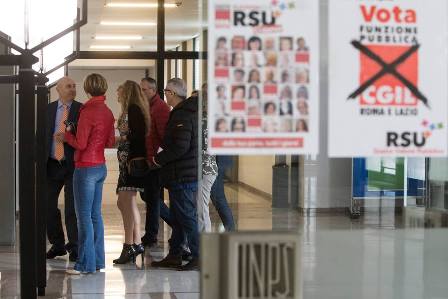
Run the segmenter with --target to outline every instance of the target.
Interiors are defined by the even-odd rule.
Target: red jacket
[[[151,161],[156,154],[162,143],[165,133],[166,126],[169,118],[170,113],[170,109],[168,105],[162,100],[157,93],[150,101],[150,109],[151,123],[150,132],[146,139],[146,144],[148,161]]]
[[[83,105],[80,110],[78,124],[76,131],[76,136],[69,132],[65,132],[65,141],[71,146],[76,149],[74,157],[75,165],[76,168],[89,167],[100,165],[105,163],[104,149],[107,147],[113,147],[115,142],[114,116],[109,108],[105,105],[105,95],[92,98]]]

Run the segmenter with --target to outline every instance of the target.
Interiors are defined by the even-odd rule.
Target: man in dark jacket
[[[157,92],[157,85],[155,80],[149,77],[145,77],[141,81],[140,85],[144,95],[148,102],[150,107],[151,125],[149,134],[146,141],[147,157],[148,161],[152,161],[153,157],[157,154],[165,136],[165,131],[170,113],[170,107],[162,100]],[[161,187],[158,169],[150,172],[146,180],[145,189],[143,197],[146,204],[146,211],[145,234],[142,238],[142,245],[150,247],[157,243],[157,239],[159,227],[159,217],[161,217],[167,224],[171,226],[169,209],[161,199]]]
[[[151,161],[155,167],[161,167],[160,174],[161,183],[169,190],[170,210],[172,225],[172,231],[169,254],[161,261],[151,263],[156,267],[175,267],[184,270],[197,270],[199,263],[199,239],[196,204],[196,198],[198,175],[198,98],[192,98],[186,99],[187,92],[186,83],[181,79],[175,78],[168,81],[165,91],[168,104],[173,107],[167,125],[161,151]],[[191,254],[192,260],[182,267],[182,245],[184,241],[186,235]]]
[[[66,143],[56,141],[53,136],[56,134],[65,132],[66,121],[71,123],[76,124],[81,103],[74,100],[76,96],[76,85],[74,81],[67,76],[59,80],[56,89],[59,95],[59,100],[49,104],[47,110],[47,138],[48,148],[47,175],[47,233],[48,239],[52,246],[47,253],[47,258],[52,259],[58,256],[63,256],[69,252],[69,257],[70,261],[76,261],[77,257],[77,244],[78,239],[77,222],[74,205],[73,190],[74,154],[74,149]],[[58,208],[58,198],[63,186],[64,188],[65,222],[67,233],[68,244],[65,244],[65,238],[61,218],[61,214]]]

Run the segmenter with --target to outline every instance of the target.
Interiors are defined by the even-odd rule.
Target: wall
[[[114,113],[116,119],[119,115],[120,107],[117,101],[116,91],[119,85],[123,83],[126,80],[132,80],[139,82],[145,75],[145,69],[114,69],[82,68],[78,69],[70,66],[68,75],[77,83],[77,100],[83,102],[87,101],[87,96],[83,89],[83,82],[86,76],[94,72],[100,73],[106,78],[109,87],[106,96],[108,105]],[[58,97],[54,87],[52,90],[51,97],[51,101],[57,100]],[[152,67],[150,69],[150,75],[154,75],[154,71]]]
[[[193,90],[193,75],[194,77],[193,70],[193,66],[194,60],[187,60],[187,79],[186,81],[188,90],[187,94],[190,95]],[[190,39],[187,43],[187,51],[193,51],[193,41],[191,40]]]
[[[239,182],[243,183],[270,195],[272,195],[272,167],[275,162],[275,156],[239,156],[238,172],[238,176]]]
[[[12,245],[15,241],[15,213],[16,209],[15,200],[15,152],[14,141],[15,123],[14,92],[15,90],[13,84],[0,84],[0,99],[1,103],[0,116],[1,138],[2,144],[0,147],[0,208],[0,245]],[[0,75],[13,75],[13,67],[6,67],[2,66],[0,69]],[[6,54],[7,52],[3,45],[0,45],[0,54]]]

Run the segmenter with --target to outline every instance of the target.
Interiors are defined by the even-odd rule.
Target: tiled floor
[[[293,211],[271,209],[269,201],[236,186],[228,186],[226,191],[231,202],[239,230],[293,230],[301,237],[301,288],[302,298],[338,298],[342,299],[359,298],[448,298],[448,237],[447,222],[445,218],[436,213],[425,213],[423,209],[409,208],[401,216],[385,210],[371,213],[357,220],[352,220],[345,215],[323,215],[316,217],[304,217]],[[106,186],[103,212],[106,231],[106,251],[107,267],[104,272],[78,277],[70,277],[65,274],[64,270],[72,265],[64,258],[48,262],[48,286],[46,290],[47,298],[108,298],[199,299],[199,274],[195,272],[182,272],[152,269],[149,265],[152,258],[158,259],[166,254],[169,231],[166,226],[162,226],[163,234],[158,247],[147,253],[144,264],[140,259],[136,265],[114,266],[111,261],[120,254],[122,243],[122,225],[120,213],[115,205],[114,183],[111,179]],[[0,248],[0,298],[18,298],[18,259],[14,248]],[[212,208],[212,217],[215,232],[223,230],[215,211]],[[113,168],[109,168],[114,176]]]

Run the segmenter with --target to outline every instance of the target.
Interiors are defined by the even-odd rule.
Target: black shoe
[[[185,265],[178,268],[179,271],[199,271],[199,259],[197,258],[192,258],[190,262],[189,262]]]
[[[145,252],[145,248],[144,248],[143,244],[133,244],[132,246],[134,249],[136,256],[140,254],[143,254]]]
[[[182,255],[182,260],[185,261],[190,262],[193,258],[191,252],[186,250],[183,250]]]
[[[142,264],[144,263],[145,251],[145,246],[144,248],[143,244],[133,244],[132,246],[135,252],[135,257],[137,258],[141,253],[142,260]]]
[[[67,252],[64,247],[61,247],[53,245],[48,251],[46,254],[46,258],[49,259],[53,259],[58,256],[63,256],[67,254]]]
[[[152,267],[165,268],[177,268],[181,266],[182,264],[182,260],[181,256],[179,256],[168,254],[163,260],[159,261],[153,261],[151,264]]]
[[[69,261],[72,262],[76,262],[78,257],[78,256],[77,252],[73,251],[70,253],[69,254]]]
[[[132,245],[130,244],[123,244],[123,248],[121,254],[119,258],[114,260],[113,261],[114,264],[125,264],[131,262],[135,263],[136,254],[134,249]]]
[[[76,262],[78,257],[77,248],[77,246],[65,246],[66,250],[69,254],[69,261],[72,262]]]

